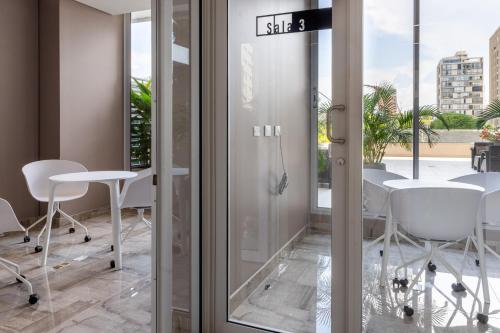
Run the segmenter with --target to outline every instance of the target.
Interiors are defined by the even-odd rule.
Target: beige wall
[[[233,292],[265,263],[282,246],[308,222],[309,202],[309,123],[310,110],[309,105],[309,57],[310,45],[309,34],[305,33],[266,37],[255,37],[255,17],[264,13],[277,13],[308,8],[309,0],[289,0],[284,8],[278,3],[265,0],[252,1],[235,0],[231,2],[229,18],[229,64],[230,172],[230,217],[230,251],[230,291]],[[253,125],[281,125],[285,161],[290,181],[288,189],[280,197],[276,190],[282,174],[278,137],[252,137]]]
[[[39,105],[40,121],[39,159],[58,159],[60,155],[60,99],[59,42],[59,0],[39,0],[39,36],[40,46],[39,50],[40,72],[40,103]]]
[[[123,16],[112,16],[71,0],[61,0],[60,7],[60,158],[81,162],[90,170],[123,170],[123,137]],[[89,195],[75,202],[66,204],[65,208],[72,212],[84,211],[109,204],[109,191],[101,184],[91,184]]]
[[[0,0],[0,72],[0,97],[1,102],[0,143],[0,196],[10,201],[19,217],[23,219],[36,216],[45,210],[44,205],[39,205],[29,194],[21,170],[24,164],[40,159],[58,158],[79,161],[91,170],[114,169],[123,169],[123,17],[109,15],[71,0]],[[74,213],[109,205],[109,194],[104,186],[92,185],[89,194],[84,198],[64,206],[68,211]]]
[[[17,215],[21,219],[37,215],[38,211],[38,203],[32,199],[28,192],[21,171],[23,165],[38,158],[38,102],[39,96],[38,89],[38,9],[37,0],[0,0],[0,118],[0,157],[0,196],[11,203]]]

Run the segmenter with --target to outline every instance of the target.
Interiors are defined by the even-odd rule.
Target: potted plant
[[[411,145],[413,138],[413,110],[400,111],[396,102],[396,89],[389,83],[383,83],[379,85],[369,85],[367,86],[370,91],[363,96],[363,135],[363,160],[365,168],[377,168],[385,170],[385,166],[382,162],[389,144],[398,144],[406,150],[411,150]],[[426,137],[428,143],[431,148],[433,144],[438,141],[439,135],[425,123],[425,119],[440,119],[448,130],[448,124],[442,115],[435,107],[429,106],[422,106],[419,111],[419,125],[420,133]]]

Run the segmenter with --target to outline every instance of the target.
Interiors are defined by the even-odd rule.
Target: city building
[[[490,90],[490,102],[494,100],[500,100],[500,26],[496,31],[491,37],[489,41],[489,52],[490,66],[489,70]]]
[[[438,109],[442,112],[451,112],[472,115],[478,115],[483,108],[483,57],[469,57],[466,51],[458,51],[454,56],[443,58],[439,63],[437,69],[437,103]]]

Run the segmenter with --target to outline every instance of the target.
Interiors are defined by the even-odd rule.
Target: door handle
[[[332,114],[334,110],[342,112],[346,109],[345,105],[340,104],[338,105],[332,105],[328,111],[327,112],[326,127],[327,137],[331,143],[344,144],[346,140],[344,139],[346,138],[334,138],[333,135],[332,125],[333,121],[333,114]]]

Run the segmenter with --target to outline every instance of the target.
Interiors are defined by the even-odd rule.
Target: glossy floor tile
[[[48,267],[40,268],[41,253],[34,253],[35,232],[31,236],[31,243],[22,243],[23,234],[17,233],[0,237],[0,255],[21,265],[22,273],[32,282],[35,291],[40,297],[39,304],[29,306],[27,289],[21,284],[17,284],[11,275],[0,269],[0,332],[144,332],[150,332],[151,310],[151,231],[143,224],[139,224],[122,246],[123,252],[123,269],[119,271],[110,269],[109,262],[113,257],[110,250],[111,238],[111,224],[110,217],[105,215],[84,221],[92,237],[89,243],[83,242],[84,234],[78,227],[75,234],[69,234],[66,226],[54,230],[49,254]],[[124,228],[134,220],[135,216],[129,214],[123,218]]]
[[[464,280],[477,294],[477,298],[470,294],[452,292],[450,285],[456,281],[438,262],[436,274],[426,271],[410,294],[408,304],[416,310],[412,318],[405,317],[402,310],[403,305],[403,292],[391,286],[390,281],[394,276],[394,270],[401,260],[395,247],[391,247],[388,281],[388,287],[383,288],[379,287],[379,279],[381,259],[379,252],[381,244],[365,254],[363,264],[362,317],[363,331],[368,333],[431,332],[500,332],[500,262],[488,254],[487,261],[491,302],[488,312],[489,320],[487,325],[479,324],[476,318],[478,307],[484,306],[482,292],[478,282],[479,272],[473,252],[467,257],[464,268]],[[305,237],[280,263],[268,277],[231,315],[231,320],[253,326],[269,328],[279,332],[309,333],[316,332],[330,332],[331,322],[331,277],[330,236],[321,234],[310,234]],[[458,269],[462,263],[463,251],[449,249],[443,252],[452,265]],[[406,260],[420,254],[416,248],[403,244],[402,249]],[[421,262],[409,267],[407,275],[411,279],[418,269]]]

